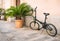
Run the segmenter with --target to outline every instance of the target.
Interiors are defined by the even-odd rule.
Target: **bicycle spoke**
[[[51,36],[56,36],[57,32],[57,31],[56,27],[52,24],[48,24],[47,28],[46,29],[47,33]]]
[[[39,26],[40,25],[36,22],[32,21],[30,24],[30,28],[34,30],[38,30]]]

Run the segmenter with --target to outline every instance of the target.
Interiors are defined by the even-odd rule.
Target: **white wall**
[[[15,6],[15,0],[4,0],[3,3],[3,8],[6,9],[10,7],[11,6]]]
[[[38,18],[41,22],[42,21],[44,20],[44,17],[43,13],[46,12],[50,13],[49,17],[48,15],[48,21],[47,19],[48,22],[53,24],[57,27],[59,35],[60,33],[60,0],[21,0],[21,3],[25,2],[29,4],[34,8],[37,6],[38,7],[37,10],[37,20]]]
[[[0,0],[0,9],[3,5],[2,4],[2,0]]]

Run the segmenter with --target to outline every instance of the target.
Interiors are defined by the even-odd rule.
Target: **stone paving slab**
[[[1,26],[3,30],[3,32],[0,31],[0,41],[60,41],[60,35],[55,36],[57,37],[52,37],[48,35],[45,31],[46,30],[37,31],[39,30],[32,30],[28,27],[29,28],[25,27],[19,29],[14,27],[14,23],[6,22],[5,23],[1,21],[0,22],[0,28],[1,30]],[[5,26],[2,25],[7,25]],[[8,25],[9,25],[9,26],[8,27]],[[10,29],[10,27],[11,27],[11,28]],[[6,30],[8,31],[5,31]]]
[[[2,38],[1,41],[3,40],[5,40],[5,41],[60,41],[60,39],[59,39],[60,37],[57,36],[56,37],[52,37],[48,35],[43,33],[41,34],[41,33],[39,33],[40,31],[34,31],[34,30],[31,30],[31,29],[29,30],[25,28],[21,28],[21,29],[15,29],[15,31],[6,34],[2,34],[6,36],[3,36],[1,35]],[[6,38],[3,38],[6,37]],[[9,37],[7,38],[7,37]],[[26,30],[25,30],[26,29]]]
[[[13,31],[9,33],[3,34],[5,33],[1,33],[0,37],[1,41],[60,41],[59,37],[60,39],[60,37],[56,36],[57,37],[52,37],[46,34],[42,33],[42,34],[38,32],[40,31],[35,31],[30,29],[29,31],[28,29],[26,30],[22,28],[20,29],[16,29]],[[2,39],[1,40],[1,38],[2,38]]]

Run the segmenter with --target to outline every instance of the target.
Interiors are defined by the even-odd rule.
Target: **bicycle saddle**
[[[48,13],[42,13],[47,16],[48,15],[50,14]]]

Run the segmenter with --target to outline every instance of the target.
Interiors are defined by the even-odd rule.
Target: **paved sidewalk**
[[[46,34],[48,33],[44,32],[46,31],[42,29],[41,31],[36,30],[32,30],[28,27],[24,27],[19,29],[17,27],[16,29],[14,23],[6,22],[0,21],[0,29],[3,29],[0,31],[0,41],[60,41],[60,35],[55,36],[57,37],[52,37]],[[3,28],[1,28],[1,27],[2,27]]]

